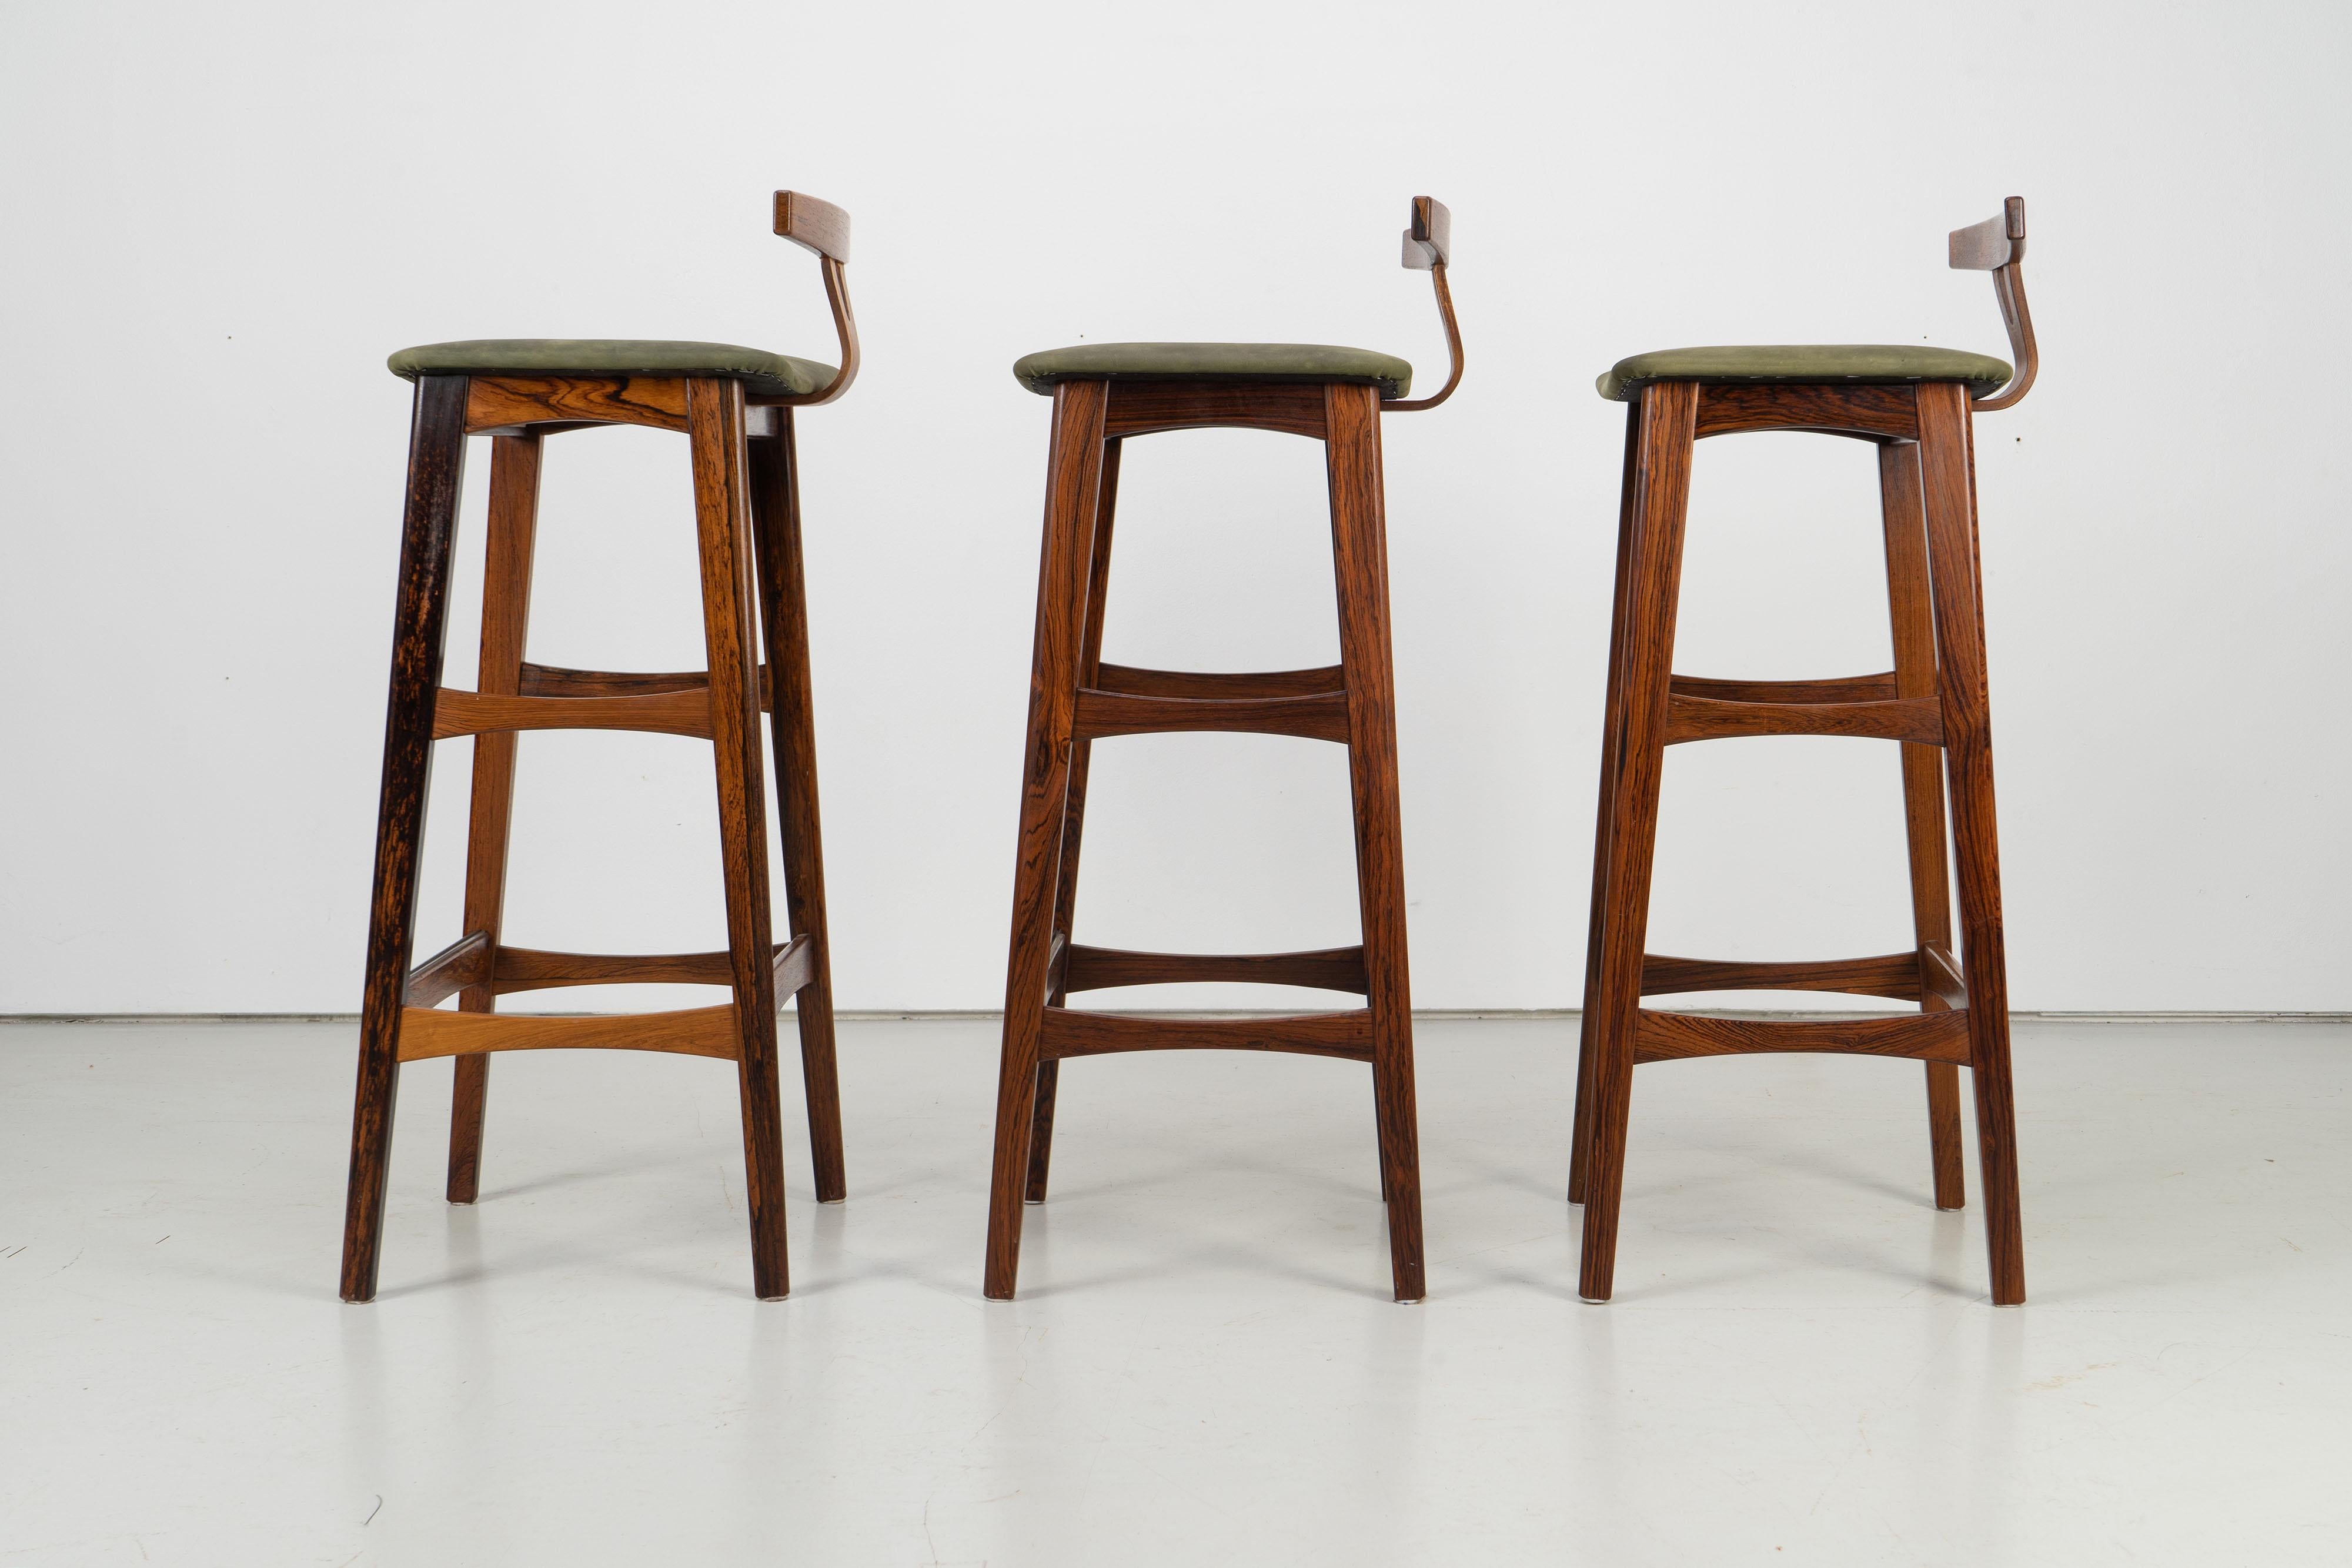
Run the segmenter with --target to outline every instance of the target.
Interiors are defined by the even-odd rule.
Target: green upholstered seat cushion
[[[1892,345],[1747,345],[1680,349],[1651,352],[1622,360],[1597,381],[1602,397],[1624,402],[1637,388],[1658,381],[1693,381],[1715,384],[1818,383],[1902,384],[1927,382],[1964,382],[1978,396],[1992,392],[2012,375],[2010,364],[1987,355],[1921,346]]]
[[[1027,355],[1015,362],[1013,372],[1022,384],[1036,393],[1049,394],[1056,382],[1066,380],[1255,380],[1275,382],[1329,382],[1377,384],[1383,397],[1403,397],[1410,389],[1412,371],[1409,362],[1391,355],[1359,349],[1315,344],[1180,342],[1087,344]]]
[[[404,349],[392,355],[386,363],[394,374],[412,381],[421,375],[458,374],[494,376],[698,376],[742,380],[754,393],[795,397],[826,386],[836,374],[832,366],[737,345],[694,341],[604,340],[480,340],[436,343]]]

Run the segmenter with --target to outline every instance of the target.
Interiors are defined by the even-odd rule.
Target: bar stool
[[[859,350],[845,289],[848,214],[803,194],[776,193],[774,232],[816,253],[840,343],[841,367],[706,341],[467,340],[402,350],[388,364],[415,388],[365,984],[341,1289],[346,1301],[374,1296],[395,1096],[402,1063],[454,1056],[457,1073],[446,1192],[450,1203],[476,1201],[490,1052],[558,1047],[625,1048],[717,1058],[739,1066],[755,1294],[775,1300],[788,1291],[775,1013],[795,996],[818,1200],[845,1197],[803,590],[793,410],[836,400],[856,378]],[[705,738],[715,746],[729,946],[723,952],[641,957],[538,951],[504,944],[501,917],[518,731],[617,728]],[[688,434],[704,613],[708,672],[616,674],[527,663],[524,645],[542,439],[551,434],[609,424],[639,424]],[[462,937],[411,971],[418,858],[434,741],[476,736]],[[467,436],[493,436],[479,681],[474,692],[442,686],[447,589]],[[667,1013],[562,1018],[494,1016],[498,995],[548,988],[632,981],[730,985],[730,1004]],[[772,711],[790,941],[772,943],[759,713]]]
[[[2017,362],[1923,346],[1703,347],[1623,360],[1598,382],[1602,396],[1630,403],[1570,1193],[1584,1208],[1580,1295],[1596,1302],[1611,1297],[1633,1071],[1637,1063],[1760,1051],[1817,1051],[1923,1060],[1926,1070],[1936,1203],[1945,1209],[1964,1205],[1957,1067],[1972,1070],[1993,1301],[2021,1304],[2024,1285],[1972,451],[1971,413],[2013,407],[2032,385],[2038,359],[2020,269],[2025,247],[2023,202],[2011,197],[2001,215],[1949,235],[1950,267],[1990,271]],[[1647,954],[1644,946],[1664,748],[1685,741],[1759,735],[1835,735],[1895,739],[1900,748],[1916,947],[1887,956],[1816,962],[1719,962]],[[1671,659],[1693,446],[1697,438],[1757,430],[1801,430],[1859,438],[1877,444],[1895,669],[1869,675],[1810,681],[1716,680],[1672,674]],[[1736,988],[1837,991],[1917,1002],[1918,1015],[1818,1022],[1743,1020],[1643,1009],[1643,996]],[[1954,946],[1940,766],[1948,776],[1961,940]]]
[[[1435,396],[1408,402],[1412,366],[1388,354],[1315,344],[1136,343],[1090,345],[1029,355],[1014,365],[1016,378],[1054,404],[992,1184],[984,1294],[1009,1300],[1015,1292],[1024,1204],[1045,1197],[1059,1067],[1063,1060],[1132,1051],[1210,1048],[1297,1052],[1370,1063],[1395,1298],[1409,1302],[1424,1295],[1379,423],[1380,413],[1434,408],[1459,385],[1464,361],[1447,283],[1451,215],[1441,203],[1417,196],[1404,239],[1404,266],[1430,271],[1451,355],[1451,376]],[[1076,945],[1071,936],[1091,744],[1098,738],[1178,730],[1283,734],[1339,742],[1349,747],[1362,933],[1360,946],[1322,951],[1236,956],[1146,953]],[[1104,664],[1100,653],[1121,443],[1155,432],[1209,427],[1270,429],[1325,442],[1341,643],[1338,666],[1266,674],[1181,674]],[[1066,1009],[1070,993],[1131,985],[1211,980],[1281,984],[1363,993],[1363,1009],[1274,1019],[1168,1019]]]

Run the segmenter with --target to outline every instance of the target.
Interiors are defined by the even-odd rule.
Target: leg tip
[[[1024,1202],[1025,1207],[1043,1207],[1046,1199],[1042,1197],[1024,1197]]]

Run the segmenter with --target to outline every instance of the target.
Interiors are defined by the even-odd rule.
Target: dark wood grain
[[[415,388],[387,712],[340,1289],[343,1301],[370,1301],[376,1292],[386,1183],[398,1082],[400,1040],[414,936],[418,860],[431,765],[434,698],[442,678],[449,572],[463,474],[467,382],[465,377],[420,377]]]
[[[617,673],[545,665],[526,661],[521,667],[520,695],[570,698],[641,696],[708,690],[708,672],[644,673]],[[771,670],[763,664],[759,672],[760,704],[764,711],[771,706]],[[755,467],[758,445],[753,444]]]
[[[1256,1019],[1157,1018],[1045,1008],[1041,1023],[1041,1051],[1050,1060],[1139,1051],[1210,1049],[1312,1054],[1370,1062],[1375,1060],[1373,1015],[1366,1009],[1328,1014]]]
[[[1223,732],[1279,735],[1346,743],[1349,739],[1348,695],[1341,690],[1308,696],[1254,698],[1195,698],[1150,696],[1082,688],[1076,695],[1074,716],[1075,733],[1084,741],[1136,734],[1179,732]]]
[[[1258,382],[1158,382],[1128,380],[1111,383],[1105,434],[1113,438],[1188,428],[1219,427],[1260,429],[1320,439],[1326,434],[1324,385],[1318,382],[1276,383]]]
[[[527,626],[543,444],[540,436],[528,434],[498,436],[492,444],[482,616],[477,687],[486,698],[510,697],[519,691]],[[484,933],[493,952],[501,935],[518,738],[511,730],[480,734],[474,749],[463,923],[466,930]],[[488,1054],[461,1056],[456,1061],[446,1196],[453,1204],[477,1201],[490,1062]],[[460,1010],[475,1013],[495,1012],[495,995],[487,972],[460,994]],[[440,739],[447,692],[436,702],[435,734]]]
[[[561,422],[572,426],[587,423],[631,423],[677,431],[686,430],[685,381],[672,377],[607,378],[481,377],[472,379],[466,418],[467,430],[478,433]]]
[[[1061,1007],[1067,1001],[1067,966],[1081,858],[1092,743],[1074,732],[1064,810],[1052,925],[1055,936],[1049,967],[1047,1006]],[[1118,439],[1106,440],[1097,498],[1095,533],[1090,549],[1086,605],[1079,658],[1079,680],[1084,687],[1105,687],[1102,651],[1123,444]],[[1045,1201],[1048,1192],[1059,1082],[1059,1061],[1045,1057],[1036,1070],[1036,1096],[1032,1113],[1029,1163],[1024,1199],[1032,1206]],[[1214,692],[1156,690],[1142,695],[1218,695]],[[1166,672],[1126,672],[1147,676],[1163,676]]]
[[[497,949],[489,933],[478,930],[467,933],[412,971],[402,994],[404,1001],[409,1007],[430,1008],[468,988],[482,985],[490,975]]]
[[[1335,383],[1327,387],[1327,456],[1340,644],[1348,690],[1349,748],[1364,962],[1369,984],[1376,1121],[1396,1300],[1422,1301],[1425,1285],[1395,720],[1379,402],[1376,388]]]
[[[807,978],[793,988],[815,1192],[819,1203],[842,1202],[846,1197],[845,1162],[837,1062],[817,767],[814,696],[794,424],[792,410],[778,409],[771,435],[749,443],[749,475],[762,623],[769,664],[761,671],[762,706],[770,706],[787,917],[795,940],[808,943]]]
[[[1612,1294],[1654,850],[1662,774],[1681,559],[1700,388],[1690,382],[1657,382],[1640,393],[1640,427],[1627,522],[1632,541],[1622,620],[1614,760],[1601,910],[1592,1060],[1586,1084],[1592,1106],[1588,1132],[1580,1293],[1585,1301],[1605,1301]]]
[[[1879,738],[1933,743],[1940,737],[1940,710],[1933,697],[1848,703],[1815,704],[1719,701],[1709,698],[1675,695],[1668,699],[1666,745],[1706,739],[1777,736],[1811,736]]]
[[[1361,946],[1285,953],[1241,955],[1171,954],[1070,945],[1060,986],[1066,993],[1138,985],[1217,982],[1275,984],[1365,993],[1369,988]]]
[[[658,1013],[562,1017],[469,1013],[415,1008],[404,1009],[399,1060],[405,1061],[531,1049],[616,1049],[700,1056],[738,1061],[743,1028],[736,1006],[725,1005]]]
[[[1429,196],[1413,197],[1410,221],[1403,236],[1402,265],[1409,269],[1429,271],[1449,354],[1449,375],[1435,393],[1417,399],[1395,399],[1383,403],[1384,413],[1418,412],[1434,408],[1445,402],[1461,385],[1465,364],[1463,342],[1447,278],[1451,250],[1451,214],[1444,204]]]
[[[498,995],[583,985],[664,983],[679,984],[733,985],[733,960],[730,951],[660,955],[605,955],[542,950],[500,946],[496,951],[490,987]],[[772,956],[781,957],[793,943],[772,944]]]
[[[1895,1057],[1958,1063],[1969,1060],[1967,1014],[1937,1012],[1851,1019],[1765,1020],[1691,1015],[1643,1009],[1638,1013],[1634,1056],[1639,1062],[1759,1052],[1813,1052]]]
[[[824,257],[845,263],[850,257],[851,223],[849,214],[838,206],[794,191],[779,191],[774,193],[774,233]]]
[[[1918,956],[1916,951],[1847,959],[1780,962],[1696,959],[1652,954],[1643,957],[1641,985],[1644,996],[1727,989],[1771,989],[1820,991],[1864,995],[1915,1001],[1921,996]]]
[[[2026,1299],[1990,716],[1978,549],[1969,405],[1964,386],[1937,382],[1920,389],[1920,461],[1945,728],[1944,747],[1960,913],[1961,957],[1967,992],[1980,1174],[1993,1300],[1996,1305],[2020,1304]]]
[[[1879,474],[1895,695],[1913,699],[1934,698],[1938,685],[1917,445],[1900,442],[1879,449]],[[1951,918],[1940,746],[1906,744],[1900,749],[1907,859],[1923,1011],[1966,1006],[1964,989],[1945,989],[1928,956],[1931,946],[1949,947]],[[1943,1210],[1964,1207],[1966,1189],[1957,1065],[1930,1061],[1924,1068],[1935,1202]]]
[[[1080,681],[1088,584],[1105,461],[1107,382],[1074,380],[1055,386],[1015,873],[992,1177],[984,1293],[992,1299],[1012,1299],[1016,1290],[1024,1202],[1028,1185],[1043,1017],[1047,998],[1076,691]]]
[[[1804,705],[1877,702],[1906,695],[1898,690],[1896,673],[1890,671],[1858,676],[1774,681],[1738,680],[1674,675],[1670,695],[1738,703],[1767,703]],[[1885,451],[1909,450],[1890,445]]]
[[[758,656],[741,384],[732,381],[694,377],[686,383],[709,683],[709,691],[735,1009],[739,1028],[740,1079],[755,1294],[761,1300],[781,1299],[788,1291],[776,1029],[761,730],[755,697]]]
[[[1697,438],[1761,430],[1801,430],[1876,440],[1915,438],[1918,428],[1912,386],[1774,384],[1720,384],[1705,386],[1695,429]]]
[[[530,729],[601,729],[667,734],[709,739],[713,734],[709,699],[700,687],[671,692],[636,695],[541,697],[445,689],[438,695],[435,722],[435,739],[467,735],[507,735]]]
[[[1153,697],[1218,699],[1265,699],[1302,696],[1345,691],[1344,670],[1339,665],[1286,671],[1256,673],[1214,673],[1174,672],[1097,663],[1087,685],[1098,690]]]
[[[1583,993],[1579,1022],[1579,1055],[1567,1197],[1571,1205],[1582,1205],[1587,1196],[1595,1100],[1593,1075],[1599,1053],[1601,1009],[1600,995],[1609,883],[1606,873],[1613,840],[1613,810],[1622,758],[1625,640],[1630,632],[1634,504],[1643,435],[1643,405],[1638,398],[1628,405],[1621,476],[1620,507],[1595,823],[1595,845],[1589,894],[1589,924]]]

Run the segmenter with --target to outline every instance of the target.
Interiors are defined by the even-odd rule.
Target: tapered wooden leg
[[[1883,517],[1896,692],[1903,698],[1932,697],[1937,694],[1936,651],[1917,445],[1892,442],[1879,447]],[[1933,983],[1929,947],[1950,953],[1952,943],[1940,747],[1906,743],[1900,748],[1915,939],[1921,968],[1922,1010],[1941,1011],[1948,1007]],[[1958,1209],[1965,1205],[1965,1180],[1957,1066],[1929,1061],[1925,1066],[1935,1202],[1940,1209]]]
[[[1380,433],[1376,389],[1335,384],[1326,387],[1327,451],[1342,664],[1348,690],[1349,743],[1365,967],[1369,983],[1377,1131],[1388,1218],[1394,1296],[1400,1301],[1418,1301],[1425,1295],[1422,1217]]]
[[[2025,1298],[2019,1185],[1980,577],[1979,572],[1969,409],[1963,386],[1933,382],[1918,388],[1919,447],[1940,676],[1940,693],[1959,897],[1963,965],[1992,1299],[1997,1305],[2021,1304]]]
[[[1618,696],[1617,767],[1610,807],[1599,976],[1591,1010],[1597,1019],[1588,1090],[1591,1096],[1580,1291],[1585,1301],[1603,1301],[1612,1295],[1636,1030],[1660,789],[1681,561],[1699,389],[1690,382],[1658,382],[1641,392],[1623,636]]]
[[[511,696],[520,691],[543,439],[535,433],[499,436],[493,442],[478,691]],[[501,937],[518,733],[496,730],[475,737],[463,930],[486,933],[493,953]],[[488,1052],[457,1056],[446,1197],[453,1204],[477,1201],[491,1054]],[[495,1011],[495,990],[486,983],[459,992],[460,1011],[482,1013]]]
[[[1112,544],[1121,442],[1114,438],[1105,444],[1080,656],[1080,685],[1093,685],[1101,662],[1107,589]],[[1092,742],[1079,738],[1073,741],[1062,832],[1053,931],[1066,942],[1074,938],[1075,908]],[[1024,1200],[1032,1204],[1044,1203],[1047,1190],[1058,1080],[1058,1061],[1039,1063]],[[1067,994],[1057,982],[1051,988],[1049,1006],[1063,1006]]]
[[[748,504],[747,460],[741,382],[691,377],[687,383],[687,406],[698,528],[731,974],[740,1051],[740,1082],[746,1160],[746,1201],[751,1233],[755,1292],[761,1300],[782,1299],[788,1290],[774,992],[758,701],[753,561]]]
[[[1053,929],[1087,587],[1104,465],[1107,382],[1065,382],[1056,388],[1041,563],[992,1166],[984,1293],[994,1300],[1014,1295],[1037,1092],[1040,1034],[1048,991]]]
[[[389,1155],[396,1097],[401,1012],[414,936],[418,861],[429,782],[434,712],[445,653],[448,577],[463,474],[467,377],[421,377],[415,400],[387,716],[340,1292],[346,1301],[371,1301],[376,1291]]]
[[[1596,1052],[1601,946],[1606,911],[1606,866],[1612,837],[1612,810],[1621,763],[1622,695],[1633,528],[1632,519],[1641,431],[1639,403],[1628,407],[1605,700],[1582,1007],[1580,1016],[1580,1048],[1568,1192],[1569,1203],[1581,1205],[1586,1197],[1585,1166],[1591,1149],[1593,1098],[1591,1079]]]
[[[779,829],[790,932],[812,938],[814,966],[795,1001],[816,1194],[819,1202],[839,1202],[845,1198],[845,1176],[831,982],[797,472],[792,409],[772,409],[775,434],[749,442],[751,506],[772,692],[772,733],[779,803]]]

